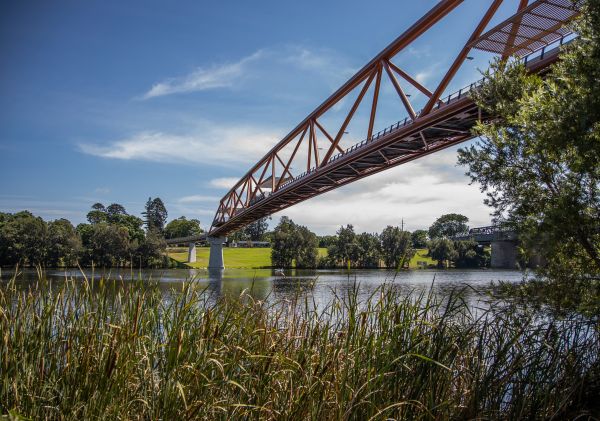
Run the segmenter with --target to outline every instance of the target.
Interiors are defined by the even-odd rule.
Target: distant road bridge
[[[458,48],[458,54],[438,84],[431,91],[403,69],[396,56],[460,5],[463,0],[442,0],[366,65],[311,113],[252,167],[221,200],[208,235],[211,246],[210,268],[223,268],[222,248],[226,235],[256,220],[341,186],[465,141],[473,137],[471,130],[477,122],[495,119],[478,108],[469,95],[482,81],[475,82],[447,96],[446,90],[473,49],[483,50],[504,58],[514,57],[523,61],[531,72],[543,73],[558,57],[560,47],[567,37],[575,37],[566,25],[579,14],[579,3],[575,4],[570,0],[518,0],[515,14],[486,32],[487,27],[504,0],[488,0],[488,6],[482,17],[478,20],[465,44]],[[380,100],[381,84],[389,80],[405,110],[398,116],[397,122],[377,133],[374,126]],[[364,120],[364,140],[351,142],[349,135],[349,126],[359,124]],[[412,106],[419,95],[424,105],[418,111]],[[417,92],[411,99],[405,89],[409,84]],[[363,104],[365,108],[365,119],[358,117],[357,111]],[[348,110],[339,120],[335,116],[347,105]],[[425,59],[422,64],[429,66],[431,59]]]
[[[468,234],[460,235],[452,237],[453,240],[468,240],[472,239],[482,246],[486,245],[491,247],[491,259],[490,266],[493,268],[500,268],[513,269],[517,267],[517,263],[519,259],[517,248],[519,241],[518,234],[513,230],[499,225],[480,227],[470,229]],[[539,265],[540,260],[536,255],[530,263],[534,266]]]

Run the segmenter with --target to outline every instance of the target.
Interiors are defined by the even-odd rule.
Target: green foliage
[[[440,238],[435,238],[429,242],[429,256],[433,259],[438,261],[438,268],[448,267],[448,261],[454,260],[459,256],[455,249],[453,241],[445,237]]]
[[[65,219],[58,219],[47,224],[48,229],[47,254],[45,264],[50,267],[55,267],[64,266],[71,267],[76,265],[80,254],[82,251],[82,246],[81,241],[71,222]]]
[[[267,231],[268,227],[268,222],[271,218],[270,216],[268,217],[261,218],[256,221],[252,223],[247,225],[243,230],[245,235],[249,240],[254,241],[264,241],[264,235]]]
[[[486,75],[486,81],[474,98],[477,104],[500,118],[493,121],[478,124],[474,133],[483,137],[476,145],[459,151],[459,163],[468,166],[468,174],[487,194],[487,203],[494,208],[497,217],[506,219],[518,232],[525,247],[531,251],[535,248],[547,259],[548,265],[543,272],[552,278],[585,276],[600,272],[600,159],[600,2],[596,0],[586,2],[585,10],[575,28],[581,37],[563,49],[560,60],[543,77],[527,73],[523,65],[497,61]],[[565,273],[565,264],[571,269]]]
[[[90,224],[79,224],[76,229],[65,219],[46,222],[27,211],[11,214],[0,213],[0,265],[6,266],[23,265],[39,265],[50,267],[85,265],[93,265],[106,267],[127,265],[162,266],[166,244],[163,240],[150,233],[146,235],[142,228],[143,221],[137,217],[127,214],[122,206],[113,204],[109,207],[113,214],[108,214],[101,204],[97,203],[90,214],[103,214],[104,218],[96,219]]]
[[[297,225],[288,218],[284,216],[273,232],[272,239],[272,245],[271,258],[273,267],[293,267],[294,262],[296,267],[301,268],[314,268],[317,264],[318,250],[317,252],[318,241],[316,235],[308,230],[306,227]]]
[[[484,249],[482,245],[481,247],[474,239],[467,240],[455,241],[454,246],[456,253],[452,260],[456,268],[479,268],[489,266],[490,256]]]
[[[166,226],[164,231],[164,235],[166,239],[174,238],[178,238],[194,236],[201,234],[203,231],[201,228],[199,219],[192,219],[188,220],[185,216],[182,216],[169,222]]]
[[[362,233],[356,236],[356,242],[358,251],[358,255],[356,265],[360,268],[379,268],[381,258],[380,245],[380,240],[378,234]]]
[[[460,214],[452,213],[443,215],[434,222],[429,229],[428,233],[431,240],[445,237],[451,237],[468,233],[469,228],[467,224],[469,220],[466,216]]]
[[[494,285],[493,294],[494,298],[509,300],[523,307],[532,308],[562,317],[567,317],[574,314],[581,314],[593,320],[600,321],[600,279],[573,279],[569,276],[561,279],[547,279],[539,277],[525,280],[519,283],[509,282],[500,282]]]
[[[104,222],[108,222],[108,216],[105,211],[105,210],[94,209],[88,213],[86,217],[89,223],[91,224],[95,224]]]
[[[32,265],[43,264],[46,258],[48,246],[47,235],[47,227],[45,222],[41,218],[33,216],[29,211],[23,211],[13,214],[4,214],[3,221],[0,226],[0,264],[7,265],[12,265],[28,263]]]
[[[145,212],[142,213],[145,219],[144,221],[146,225],[147,231],[155,230],[159,232],[163,231],[168,215],[167,211],[161,199],[157,197],[158,198],[153,199],[150,197],[147,202],[145,206]]]
[[[208,295],[204,286],[193,281],[168,292],[155,283],[107,280],[89,282],[69,279],[57,286],[41,280],[24,293],[15,282],[0,284],[0,330],[3,334],[0,350],[0,412],[35,419],[81,420],[86,419],[187,419],[354,420],[505,419],[509,420],[597,418],[599,413],[600,337],[595,324],[577,317],[562,321],[509,307],[476,312],[466,306],[459,290],[443,298],[434,295],[407,296],[391,286],[381,287],[362,300],[366,292],[351,286],[318,311],[310,301],[267,302],[254,300],[247,291],[238,297]]]
[[[341,266],[345,267],[349,264],[351,266],[355,266],[359,258],[360,249],[357,241],[357,237],[355,233],[352,225],[348,225],[345,227],[340,227],[336,234],[336,241],[328,247],[328,254],[329,258]]]
[[[100,267],[115,267],[123,265],[125,261],[130,261],[133,250],[130,243],[128,230],[124,227],[106,223],[99,223],[90,226],[90,229],[80,229],[85,232],[85,236],[82,236],[85,252],[83,258],[84,264],[93,264]]]
[[[135,250],[135,260],[134,264],[138,265],[138,267],[167,267],[166,257],[165,253],[166,247],[166,241],[160,234],[155,231],[149,231]]]
[[[425,248],[427,247],[428,237],[428,233],[426,230],[418,229],[420,230],[415,230],[411,235],[412,244],[413,248],[417,249],[420,248]]]
[[[334,235],[323,235],[325,236],[320,236],[318,237],[319,245],[320,248],[327,248],[336,243],[337,239],[338,238]]]
[[[411,233],[407,231],[403,231],[398,227],[387,226],[382,232],[380,237],[381,241],[381,254],[385,264],[389,268],[400,269],[405,267],[416,252],[412,245]]]

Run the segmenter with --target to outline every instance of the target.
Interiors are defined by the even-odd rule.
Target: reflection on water
[[[133,271],[124,269],[100,270],[93,271],[89,269],[83,270],[46,270],[46,278],[59,282],[67,278],[95,278],[121,279],[125,282],[141,279],[148,281],[158,281],[165,294],[173,288],[177,289],[185,282],[194,282],[206,288],[207,292],[215,296],[228,295],[238,295],[244,290],[248,290],[256,300],[279,301],[295,298],[299,293],[313,301],[319,306],[332,300],[334,294],[343,295],[356,284],[360,284],[360,296],[365,299],[379,286],[385,283],[392,284],[408,294],[417,294],[433,288],[434,293],[444,296],[459,287],[464,287],[463,298],[473,305],[477,304],[492,281],[519,282],[526,276],[525,272],[506,270],[418,270],[397,272],[381,270],[287,270],[284,278],[270,269],[230,269],[211,271],[199,269],[174,269]],[[39,279],[36,270],[24,269],[17,277],[18,283],[24,286]],[[13,276],[13,272],[4,270],[1,274],[1,278],[4,283]]]

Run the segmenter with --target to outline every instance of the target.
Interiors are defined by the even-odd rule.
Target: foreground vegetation
[[[191,419],[263,418],[268,419],[437,419],[500,418],[510,419],[569,418],[600,414],[598,404],[600,364],[598,326],[584,319],[556,320],[518,313],[513,309],[496,309],[474,316],[456,292],[442,301],[431,294],[409,297],[391,286],[383,286],[361,303],[357,286],[317,311],[309,299],[283,303],[256,302],[247,291],[239,297],[212,297],[192,282],[165,296],[156,285],[108,280],[95,283],[67,280],[59,286],[40,281],[26,290],[14,282],[0,286],[0,411],[36,419]]]

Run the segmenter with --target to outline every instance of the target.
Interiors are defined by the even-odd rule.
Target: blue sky
[[[122,203],[130,213],[139,215],[148,196],[164,199],[171,218],[184,216],[199,218],[205,227],[210,224],[220,196],[262,155],[355,72],[437,2],[429,0],[410,2],[387,1],[223,1],[26,1],[8,0],[0,5],[0,211],[14,212],[25,208],[47,219],[65,217],[76,223],[83,222],[92,203]],[[476,225],[489,223],[489,210],[482,205],[483,196],[456,165],[456,147],[417,161],[373,176],[282,212],[319,233],[333,233],[340,224],[353,223],[359,231],[377,231],[404,218],[407,229],[425,228],[441,213],[462,212]],[[492,0],[466,0],[455,12],[399,55],[395,61],[432,90]],[[490,56],[474,51],[470,60],[448,89],[449,93],[478,78],[477,67],[485,68]],[[379,106],[377,125],[381,129],[405,116],[391,106]],[[518,0],[506,0],[493,24],[513,13]]]

